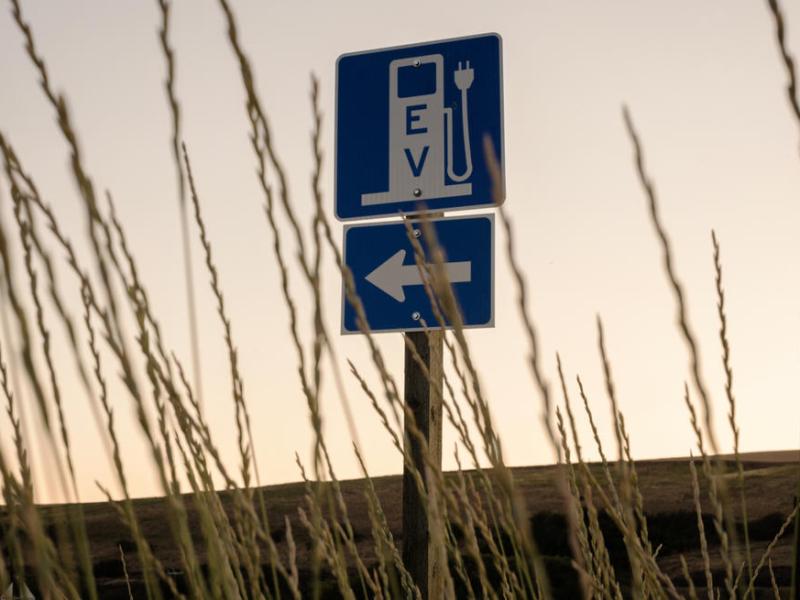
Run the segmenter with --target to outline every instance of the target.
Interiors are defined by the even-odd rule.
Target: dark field
[[[689,468],[686,460],[639,461],[637,467],[647,515],[650,537],[658,551],[658,561],[665,573],[673,579],[680,592],[686,592],[686,583],[681,571],[680,554],[685,556],[691,576],[699,592],[705,582]],[[800,452],[747,454],[744,458],[750,537],[755,565],[792,509],[800,475]],[[555,467],[513,468],[515,479],[527,503],[536,540],[546,559],[556,598],[579,597],[572,569],[561,498],[553,482]],[[145,597],[134,543],[113,506],[106,503],[84,504],[85,515],[100,594],[103,599],[129,598],[120,555],[120,545],[124,553],[134,598]],[[264,492],[271,532],[282,553],[288,552],[285,518],[290,520],[297,551],[297,562],[301,577],[308,572],[310,539],[298,515],[298,508],[304,505],[305,485],[299,483],[266,487]],[[180,587],[182,576],[179,570],[180,559],[171,539],[161,499],[142,499],[134,502],[143,531],[154,552]],[[367,512],[363,481],[353,480],[340,484],[362,556],[371,561],[372,538]],[[375,478],[374,483],[394,535],[398,541],[402,540],[400,502],[402,497],[400,476]],[[783,591],[788,591],[791,568],[794,528],[790,526],[771,554],[776,581]],[[624,586],[629,567],[623,540],[610,519],[601,512],[601,523],[614,566]],[[716,584],[723,586],[719,545],[701,476],[703,517]],[[758,597],[773,597],[767,568],[758,577]],[[43,507],[42,514],[51,529],[63,510],[62,506]],[[738,497],[734,463],[729,461],[729,490],[732,500]],[[187,499],[192,531],[200,530],[192,500]],[[207,561],[199,534],[196,547],[202,563]],[[337,598],[339,593],[325,591],[322,597]],[[229,507],[231,497],[222,493],[223,502]]]

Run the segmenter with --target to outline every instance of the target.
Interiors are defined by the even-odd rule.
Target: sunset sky
[[[556,393],[555,354],[560,353],[574,399],[576,373],[583,378],[609,453],[615,453],[596,337],[595,315],[602,316],[620,404],[637,458],[688,455],[694,443],[682,397],[689,359],[675,323],[675,308],[621,115],[626,103],[640,133],[688,301],[714,403],[717,430],[727,452],[731,449],[716,308],[710,229],[715,228],[721,245],[742,451],[800,448],[800,134],[785,98],[785,79],[766,3],[745,1],[611,2],[279,2],[244,0],[232,3],[289,180],[292,199],[309,233],[312,211],[310,74],[320,77],[323,124],[325,208],[339,238],[343,227],[333,217],[335,60],[341,53],[496,31],[503,39],[507,208],[517,235],[517,253],[529,284],[530,311],[539,332],[542,365]],[[212,0],[175,2],[172,26],[183,127],[239,353],[253,423],[257,456],[264,484],[298,480],[295,452],[308,464],[312,435],[293,350],[248,133],[243,88],[218,4]],[[160,19],[157,3],[137,0],[58,2],[31,0],[22,3],[56,88],[66,94],[87,166],[98,189],[112,192],[168,345],[191,366],[174,162],[170,153],[171,124],[163,87],[165,65],[156,34]],[[502,233],[497,229],[495,328],[471,331],[468,335],[510,465],[542,464],[554,460],[539,419],[541,403],[527,368],[528,342],[523,335]],[[85,214],[68,168],[68,154],[6,3],[0,15],[0,126],[86,258]],[[360,336],[340,336],[340,276],[328,251],[323,274],[325,317],[335,339],[365,459],[373,475],[399,473],[402,462],[344,361],[350,358],[377,388],[377,375]],[[194,227],[193,253],[199,308],[205,409],[226,459],[235,466],[235,424],[226,351]],[[48,304],[83,501],[101,498],[94,481],[118,489],[60,329]],[[115,384],[114,406],[132,488],[136,496],[159,493],[128,396]],[[339,478],[360,476],[331,370],[327,364],[322,405],[326,434]],[[18,277],[23,267],[5,177],[0,177],[0,219],[15,244]],[[291,287],[298,296],[304,340],[311,342],[311,303],[294,262]],[[403,340],[395,333],[377,336],[395,375],[402,380]],[[77,319],[81,296],[58,251],[61,284]],[[800,6],[786,2],[789,44],[800,53]],[[42,500],[60,499],[42,468],[45,455],[36,448],[34,456]],[[444,466],[453,469],[454,431],[444,427]],[[587,456],[596,457],[586,419],[579,416]],[[0,418],[0,446],[9,453],[9,423]],[[20,392],[32,428],[36,415],[30,393]],[[18,338],[3,331],[3,349],[18,348]],[[296,251],[282,216],[287,257]],[[115,380],[118,368],[108,359],[106,376]]]

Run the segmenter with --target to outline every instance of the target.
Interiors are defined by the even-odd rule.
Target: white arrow
[[[399,250],[365,277],[371,283],[397,301],[403,303],[405,299],[404,286],[417,285],[423,284],[420,272],[416,264],[408,265],[403,265],[407,250]],[[471,261],[466,261],[444,263],[444,268],[450,283],[462,283],[471,281]]]

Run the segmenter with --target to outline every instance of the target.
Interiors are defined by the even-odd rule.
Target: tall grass
[[[327,260],[335,265],[370,353],[371,365],[348,365],[422,497],[433,553],[442,569],[437,597],[549,599],[573,592],[585,599],[755,597],[757,577],[767,567],[771,592],[780,597],[771,554],[793,522],[798,536],[797,505],[789,512],[764,551],[758,556],[749,536],[744,471],[739,455],[739,439],[719,239],[712,233],[721,351],[739,497],[729,491],[712,416],[712,405],[682,283],[674,265],[672,243],[660,217],[655,186],[647,168],[643,144],[628,108],[622,112],[638,175],[675,303],[676,324],[687,346],[690,380],[684,391],[703,480],[692,458],[689,464],[704,580],[693,579],[685,556],[680,556],[683,581],[668,576],[650,533],[640,481],[624,417],[619,408],[602,319],[597,320],[598,351],[613,421],[617,460],[608,459],[580,376],[568,377],[560,356],[555,359],[561,402],[551,388],[539,346],[530,292],[516,251],[513,223],[505,207],[497,207],[507,242],[504,254],[512,269],[533,384],[540,400],[540,419],[559,464],[552,482],[562,499],[569,554],[565,569],[572,588],[556,581],[558,566],[546,555],[513,472],[507,465],[454,293],[446,277],[445,254],[428,219],[420,219],[421,241],[407,224],[416,259],[437,323],[424,324],[432,341],[443,337],[434,329],[449,323],[442,350],[453,367],[443,374],[431,373],[408,337],[407,350],[440,396],[445,414],[467,456],[456,455],[457,473],[443,474],[440,457],[421,432],[376,341],[323,205],[321,125],[317,80],[311,82],[313,220],[307,225],[298,216],[247,54],[239,38],[234,11],[227,0],[218,1],[244,91],[248,133],[297,364],[298,382],[307,404],[315,448],[310,472],[297,460],[306,488],[305,502],[296,511],[310,543],[306,564],[301,564],[291,520],[284,519],[285,542],[273,538],[271,507],[263,492],[254,453],[251,417],[230,313],[202,209],[202,173],[194,173],[182,136],[180,102],[174,84],[179,62],[170,44],[170,1],[157,0],[161,21],[158,35],[166,66],[165,90],[172,121],[170,143],[176,170],[191,338],[191,375],[164,338],[110,194],[102,200],[84,163],[65,96],[54,93],[46,62],[18,0],[10,0],[13,17],[25,41],[25,49],[69,151],[70,167],[84,206],[91,264],[84,264],[9,139],[0,133],[4,171],[14,223],[0,223],[0,311],[6,340],[19,339],[19,348],[0,347],[0,389],[13,433],[10,448],[0,447],[0,472],[4,505],[0,589],[26,581],[43,598],[100,598],[87,527],[79,497],[69,428],[65,424],[59,364],[54,361],[48,306],[63,330],[96,419],[122,497],[116,500],[101,486],[135,544],[135,557],[119,548],[127,596],[154,598],[421,598],[366,465],[344,386],[336,344],[322,309],[321,286]],[[191,224],[198,237],[228,359],[239,465],[225,465],[204,412],[190,245]],[[158,477],[169,538],[177,550],[180,578],[154,551],[131,496],[112,400],[111,372],[118,373],[147,445],[150,467]],[[325,364],[329,364],[362,473],[371,543],[359,539],[324,436],[320,402]],[[30,450],[39,442],[59,491],[72,501],[51,529],[35,499]],[[602,462],[591,465],[585,460],[571,399],[577,391]],[[800,123],[793,61],[785,46],[783,19],[776,1],[768,0],[789,77],[788,94]],[[45,426],[44,440],[36,440],[28,429],[17,393],[24,381],[35,401],[32,407]],[[490,142],[485,147],[497,198],[502,198],[502,177]],[[720,546],[713,551],[703,516],[703,486]],[[304,285],[314,300],[310,315],[302,314],[292,289]],[[72,316],[61,275],[80,299],[81,315]],[[621,535],[626,561],[614,555],[608,536]],[[373,390],[362,373],[366,367],[377,370],[379,387]],[[420,449],[421,459],[414,460],[404,429]],[[312,340],[301,337],[303,319],[311,320]],[[797,573],[793,571],[790,598],[797,597]],[[289,221],[288,232],[279,225],[279,212]]]

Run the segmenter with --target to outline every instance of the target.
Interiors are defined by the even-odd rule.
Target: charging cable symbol
[[[456,174],[454,163],[454,120],[452,107],[444,107],[444,78],[443,57],[440,53],[412,58],[398,59],[390,62],[389,104],[389,187],[387,191],[361,194],[361,202],[363,206],[469,195],[473,186],[465,181],[471,177],[473,169],[470,145],[467,92],[474,82],[475,73],[469,62],[459,63],[453,74],[454,82],[461,96],[461,124],[464,152],[464,171]]]

